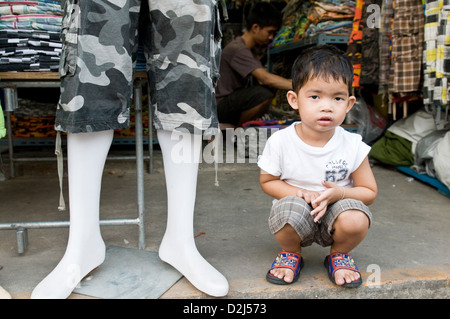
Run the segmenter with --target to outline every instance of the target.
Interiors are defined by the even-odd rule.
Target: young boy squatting
[[[299,112],[301,121],[275,133],[268,140],[264,150],[258,161],[258,165],[261,169],[260,184],[265,193],[275,198],[269,217],[269,227],[282,249],[273,263],[266,276],[267,281],[278,284],[288,284],[297,281],[303,264],[301,255],[302,247],[310,246],[314,242],[324,247],[330,246],[330,255],[326,256],[324,263],[328,270],[330,280],[339,286],[356,287],[363,283],[358,269],[350,253],[365,237],[371,224],[372,214],[367,206],[374,202],[377,194],[377,185],[368,160],[369,146],[364,143],[360,135],[346,131],[340,126],[356,101],[355,97],[351,95],[352,90],[353,70],[352,65],[340,50],[330,45],[312,47],[304,51],[295,61],[292,70],[293,90],[288,91],[287,100],[291,107]]]

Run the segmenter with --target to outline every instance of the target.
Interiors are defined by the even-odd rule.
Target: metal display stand
[[[18,107],[17,98],[17,88],[30,88],[34,87],[43,88],[53,88],[61,86],[60,85],[58,72],[0,72],[0,88],[2,88],[4,93],[6,120],[11,177],[15,177],[14,166],[14,161],[36,161],[55,160],[55,158],[16,158],[14,155],[14,147],[11,123],[11,113]],[[141,251],[146,247],[145,236],[145,228],[144,223],[145,219],[144,198],[144,163],[143,140],[142,101],[142,88],[144,84],[148,85],[147,76],[146,71],[139,71],[135,73],[134,89],[135,127],[135,134],[136,156],[131,158],[136,158],[137,176],[137,204],[138,214],[137,218],[129,219],[112,219],[100,220],[100,226],[137,225],[139,234],[138,247]],[[27,229],[52,228],[69,227],[70,221],[48,221],[46,222],[20,222],[0,223],[0,230],[16,230],[18,253],[23,253],[27,246],[28,240]],[[151,112],[149,112],[149,171],[152,172],[152,145]],[[114,159],[130,159],[130,157],[114,157]]]
[[[273,48],[269,48],[267,56],[268,56],[268,70],[271,71],[272,69],[272,56],[278,54],[283,53],[289,51],[301,49],[312,45],[335,44],[347,44],[350,36],[344,35],[331,35],[322,33],[317,35],[300,40],[302,41],[293,42]]]

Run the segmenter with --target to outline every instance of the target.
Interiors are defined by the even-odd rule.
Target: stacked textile
[[[146,59],[143,46],[140,45],[138,48],[137,56],[136,61],[136,65],[135,70],[138,71],[146,71]]]
[[[61,8],[61,0],[28,0],[24,1],[4,0],[0,0],[0,71],[58,71],[60,57],[62,45],[60,39],[63,11]]]
[[[287,5],[283,11],[283,25],[273,42],[274,47],[280,46],[294,41],[298,41],[307,37],[311,37],[320,33],[324,33],[334,35],[350,35],[355,9],[355,2],[350,0],[317,0],[309,2],[298,0],[291,0]]]
[[[34,99],[22,98],[18,97],[18,102],[19,106],[11,115],[11,120],[12,130],[14,137],[21,138],[33,138],[56,137],[56,132],[54,129],[54,124],[55,102],[50,100],[38,101]]]

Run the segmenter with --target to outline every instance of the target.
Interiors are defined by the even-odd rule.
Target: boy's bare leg
[[[274,234],[277,241],[280,245],[283,251],[301,254],[301,241],[300,237],[293,227],[289,224],[286,224],[281,230]],[[293,281],[294,277],[294,273],[291,269],[283,268],[277,268],[270,271],[272,275],[280,279],[284,279],[285,282],[289,283]]]
[[[333,239],[334,241],[330,249],[330,254],[337,252],[347,254],[359,244],[366,236],[369,226],[369,219],[363,212],[356,210],[346,211],[340,214],[334,223],[333,227],[334,229]],[[358,279],[360,276],[357,272],[344,269],[335,271],[335,281],[337,285],[343,285],[345,282],[350,283]]]

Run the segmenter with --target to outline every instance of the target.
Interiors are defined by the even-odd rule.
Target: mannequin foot
[[[105,245],[102,239],[96,243],[98,244],[89,243],[88,247],[73,249],[68,248],[64,256],[52,272],[45,278],[38,285],[33,291],[31,295],[31,299],[64,299],[68,297],[84,277],[85,277],[96,268],[103,263],[105,256]]]
[[[194,243],[190,244],[183,243],[181,246],[177,240],[177,242],[164,238],[159,249],[159,255],[160,259],[169,264],[179,271],[182,274],[199,290],[213,297],[224,297],[228,292],[229,287],[226,278],[220,273],[200,255]]]

